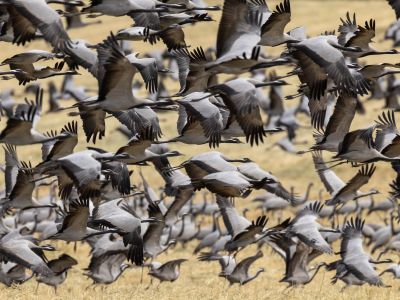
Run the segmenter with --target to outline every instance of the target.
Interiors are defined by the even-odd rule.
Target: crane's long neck
[[[376,191],[370,191],[366,193],[359,193],[359,195],[358,195],[353,199],[355,200],[369,196],[374,195],[372,194],[376,194]]]
[[[241,159],[231,159],[225,158],[226,161],[230,162],[245,163],[246,161],[247,160]]]
[[[311,189],[313,185],[312,183],[309,183],[307,187],[307,188],[304,198],[304,202],[308,201]]]
[[[255,279],[263,272],[264,272],[264,269],[260,268],[261,269],[258,269],[256,273],[254,274],[256,275],[251,276],[245,280],[242,284],[246,284],[246,283],[251,281]]]
[[[370,204],[368,215],[371,213],[375,206],[375,200],[373,196],[373,195],[370,196],[371,200],[371,206]]]
[[[185,228],[185,216],[183,216],[182,220],[182,224],[181,229],[177,237],[181,237],[183,235]]]
[[[373,264],[382,264],[394,262],[392,260],[388,259],[384,260],[378,261],[372,260],[368,261]]]
[[[204,212],[207,206],[208,201],[207,200],[205,193],[203,195],[203,204],[202,209]]]
[[[63,0],[65,1],[61,0],[50,0],[46,1],[47,3],[48,4],[62,4],[72,6],[80,6],[84,3],[81,1],[71,1]]]
[[[321,268],[321,267],[325,266],[325,264],[322,264],[318,265],[316,269],[312,272],[311,271],[310,278],[308,281],[309,282],[311,282],[317,274]]]
[[[216,213],[213,213],[213,223],[212,230],[215,231],[217,230],[217,222]]]
[[[396,235],[398,235],[396,234],[400,231],[398,230],[396,230],[394,226],[394,218],[393,213],[391,213],[390,222],[391,232],[393,236]]]
[[[176,240],[172,240],[168,242],[168,244],[162,247],[163,250],[158,254],[160,254],[168,250],[171,246],[176,244]]]
[[[197,231],[194,236],[196,237],[200,234],[201,230],[201,223],[198,223],[196,227],[197,227]]]
[[[217,216],[216,219],[216,229],[220,234],[221,232],[221,230],[218,220]]]
[[[207,7],[194,7],[188,8],[185,10],[190,11],[198,10],[201,11],[218,11],[222,9],[218,6],[209,6]]]
[[[397,51],[389,50],[391,51],[383,51],[371,50],[373,51],[369,51],[361,55],[361,57],[363,57],[375,55],[382,55],[393,54],[397,54]]]
[[[382,73],[379,77],[378,75],[378,79],[380,77],[391,75],[398,74],[400,73],[400,71],[390,71]]]

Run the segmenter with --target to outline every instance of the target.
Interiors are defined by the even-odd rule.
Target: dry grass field
[[[35,294],[36,282],[32,280],[22,285],[9,288],[0,285],[0,299],[246,299],[400,299],[400,283],[393,280],[388,275],[384,275],[384,282],[393,288],[359,287],[352,287],[340,294],[341,282],[333,286],[329,282],[333,274],[322,270],[311,284],[301,288],[287,289],[285,284],[279,282],[284,272],[284,265],[281,259],[268,248],[263,247],[264,257],[257,262],[252,270],[262,266],[267,270],[254,281],[242,287],[229,287],[226,281],[218,277],[219,267],[217,263],[201,263],[191,254],[196,242],[191,243],[184,249],[179,245],[159,257],[158,261],[162,262],[175,258],[188,258],[188,262],[182,265],[180,278],[174,283],[162,283],[158,289],[154,287],[145,290],[150,280],[147,274],[140,285],[141,270],[137,268],[128,269],[117,282],[107,287],[91,287],[91,281],[82,274],[89,261],[89,248],[85,245],[79,245],[77,252],[73,252],[73,246],[58,241],[56,255],[65,252],[78,259],[79,265],[70,271],[66,282],[59,287],[57,295],[50,287],[41,285]],[[308,1],[292,0],[292,20],[288,27],[305,26],[309,35],[313,35],[329,30],[337,29],[340,17],[344,16],[347,11],[356,12],[359,24],[370,18],[376,18],[377,29],[376,46],[379,49],[391,49],[391,42],[382,42],[384,31],[395,18],[393,12],[385,0],[363,1],[336,1],[332,0]],[[311,192],[311,199],[317,199],[319,191],[323,188],[313,168],[311,155],[298,156],[285,153],[279,149],[268,150],[271,144],[282,136],[278,135],[266,139],[264,144],[252,148],[247,144],[231,146],[221,146],[219,150],[232,157],[249,157],[279,178],[285,186],[293,186],[298,194],[304,193],[309,182],[313,182],[314,186]],[[70,31],[71,38],[82,38],[92,43],[100,42],[109,32],[128,27],[133,21],[128,18],[113,18],[103,17],[101,24]],[[219,18],[219,13],[212,14],[217,21],[199,25],[185,30],[188,45],[205,47],[214,45]],[[371,187],[377,187],[381,193],[374,198],[378,201],[387,197],[388,185],[395,175],[388,164],[379,163],[375,174],[365,190]],[[106,137],[95,145],[113,152],[127,140],[114,130],[118,124],[114,119],[108,119]],[[357,115],[353,123],[353,128],[360,128],[372,123],[381,111],[382,102],[368,102],[366,115]],[[39,124],[39,130],[45,131],[52,128],[59,129],[70,119],[65,112],[43,116]],[[1,60],[14,54],[29,49],[46,49],[44,42],[35,42],[24,48],[2,43],[0,49]],[[163,113],[160,118],[165,140],[176,135],[176,113]],[[40,146],[18,147],[19,158],[36,163],[40,161]],[[197,153],[209,150],[207,146],[196,146],[171,144],[172,149],[179,148],[186,156],[172,161],[176,164]],[[161,179],[151,167],[143,167],[143,171],[146,177],[153,186],[159,188],[162,184]],[[297,147],[304,149],[312,145],[311,129],[304,128],[299,130],[297,139],[308,143]],[[81,75],[74,80],[80,84],[97,89],[97,82],[81,69]],[[356,171],[347,167],[338,167],[337,172],[345,181],[351,178]],[[398,55],[368,59],[367,62],[397,62]],[[152,49],[146,44],[136,42],[133,46],[135,51],[142,53]],[[286,94],[296,90],[297,78],[289,78],[291,85],[284,89]],[[254,194],[248,198],[235,201],[240,206],[254,207],[250,200]],[[0,90],[16,86],[16,81],[0,81]],[[87,147],[82,130],[78,151]],[[23,101],[23,88],[17,88],[16,99]],[[239,257],[255,253],[255,247],[249,247]],[[138,171],[133,173],[133,183],[139,183]],[[268,51],[272,54],[277,54],[284,49],[280,47]],[[333,256],[323,255],[320,260],[333,261]],[[169,82],[172,92],[178,88],[175,83]],[[279,68],[277,74],[284,74],[289,69]],[[277,220],[271,215],[269,224],[274,224]],[[272,9],[278,1],[268,1]],[[308,126],[308,120],[302,117],[301,122]],[[73,102],[64,101],[63,105],[68,106]],[[1,120],[0,127],[4,128],[5,120]],[[43,79],[42,85],[47,87],[47,82]],[[323,193],[324,199],[328,199],[328,194]],[[398,260],[397,256],[393,256],[393,260]]]

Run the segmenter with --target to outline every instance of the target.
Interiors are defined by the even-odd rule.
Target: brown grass
[[[57,298],[68,299],[204,299],[383,299],[398,299],[398,283],[385,274],[384,281],[393,288],[357,287],[350,288],[343,293],[339,293],[341,282],[335,286],[330,285],[331,273],[320,272],[312,283],[302,288],[286,290],[286,285],[278,282],[283,277],[284,265],[280,258],[268,248],[263,248],[264,256],[253,269],[262,265],[267,270],[256,280],[243,287],[229,287],[225,281],[217,276],[219,271],[216,263],[199,263],[191,253],[196,243],[192,243],[185,249],[178,246],[157,258],[160,263],[174,258],[188,258],[189,262],[183,264],[179,280],[173,284],[165,283],[158,288],[145,289],[150,277],[144,275],[144,284],[140,284],[140,269],[130,269],[115,283],[104,289],[89,287],[91,283],[80,271],[88,265],[89,258],[88,247],[81,244],[75,254],[71,245],[57,242],[58,254],[66,252],[79,259],[79,266],[69,272],[68,278],[56,295],[50,287],[41,285],[37,294],[35,294],[36,282],[32,280],[23,285],[10,288],[0,287],[0,298],[5,299],[53,299]],[[390,41],[381,43],[385,29],[394,19],[394,14],[385,1],[304,1],[292,0],[292,21],[288,28],[304,25],[311,36],[327,30],[337,29],[339,18],[344,16],[347,11],[356,12],[360,24],[372,17],[376,18],[378,35],[375,39],[379,44],[376,48],[387,49],[391,47]],[[261,146],[251,148],[247,145],[226,146],[222,145],[219,150],[233,157],[249,157],[280,178],[285,186],[294,186],[296,191],[303,193],[308,182],[314,182],[311,198],[316,199],[322,186],[314,172],[311,155],[298,156],[287,154],[278,149],[267,151],[268,145],[281,137],[274,136]],[[102,24],[69,32],[73,38],[82,38],[92,43],[100,42],[108,33],[128,26],[133,22],[128,18],[113,18],[103,17]],[[186,29],[187,43],[193,46],[201,45],[205,47],[214,45],[218,21]],[[382,192],[375,199],[387,198],[388,184],[394,177],[394,173],[388,164],[379,163],[376,173],[367,188],[376,187]],[[118,123],[112,119],[107,119],[106,138],[95,145],[113,151],[125,142],[125,138],[114,130]],[[383,103],[366,103],[367,114],[355,118],[352,128],[359,128],[370,124],[379,114]],[[63,113],[44,115],[40,122],[39,129],[44,131],[53,128],[61,128],[70,118]],[[2,59],[28,49],[46,49],[44,42],[35,42],[24,48],[6,44],[1,47]],[[160,114],[161,123],[166,139],[176,135],[175,123],[176,113]],[[18,147],[21,160],[31,160],[36,163],[40,161],[40,146]],[[177,148],[187,156],[173,161],[176,163],[197,153],[209,150],[207,146],[172,145],[171,148]],[[144,175],[156,187],[162,186],[162,181],[152,168],[143,168]],[[76,81],[89,87],[97,88],[97,82],[81,69],[82,76],[77,77]],[[309,147],[312,143],[311,129],[300,129],[298,135],[298,140],[306,140],[309,144],[300,147]],[[338,173],[345,181],[353,176],[356,170],[345,167],[336,169]],[[135,43],[133,49],[142,53],[151,49],[147,44]],[[396,61],[397,57],[368,58],[368,62]],[[0,85],[1,89],[17,86],[15,81],[2,81]],[[285,89],[286,94],[296,90],[297,79],[289,79],[293,85]],[[254,207],[250,199],[238,200],[239,206],[247,206]],[[84,140],[84,134],[80,132],[80,143],[77,150],[84,149],[87,145]],[[242,257],[254,253],[255,249],[251,247],[239,256]],[[23,101],[23,88],[17,88],[18,100]],[[272,54],[279,54],[283,47],[266,50]],[[136,171],[133,176],[134,183],[140,182]],[[323,256],[322,260],[333,260],[335,257]],[[277,69],[278,73],[286,72],[286,69]],[[177,85],[171,82],[173,89],[177,90]],[[278,1],[269,1],[271,7]],[[43,80],[42,85],[46,86],[48,80]],[[307,120],[302,118],[301,123],[307,124]],[[328,199],[328,194],[324,193],[323,198]],[[272,216],[270,224],[276,222]],[[219,14],[215,14],[215,18],[219,20]],[[64,102],[66,106],[73,102]],[[6,123],[2,119],[1,126]]]

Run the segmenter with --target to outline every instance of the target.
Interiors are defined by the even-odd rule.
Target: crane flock
[[[223,5],[208,6],[201,0],[92,0],[88,3],[78,0],[0,0],[0,42],[14,44],[16,55],[2,58],[0,78],[25,87],[23,103],[14,100],[14,88],[0,90],[1,129],[0,138],[5,153],[4,182],[0,203],[0,281],[7,286],[20,285],[31,279],[56,288],[66,280],[67,272],[79,263],[80,256],[63,253],[50,260],[47,253],[57,251],[54,241],[73,242],[77,249],[86,243],[90,248],[90,263],[83,273],[97,285],[113,284],[128,268],[148,268],[148,275],[160,282],[173,282],[180,277],[180,267],[188,258],[181,258],[158,262],[161,253],[168,255],[189,242],[195,243],[192,259],[204,264],[217,261],[221,267],[220,277],[232,284],[245,285],[269,270],[267,251],[275,252],[283,260],[281,282],[294,286],[307,285],[320,272],[331,274],[332,283],[343,282],[342,287],[369,285],[385,287],[386,272],[400,279],[400,266],[386,255],[400,251],[400,211],[397,200],[400,196],[400,134],[395,117],[400,109],[398,79],[400,63],[367,64],[360,59],[382,55],[399,56],[397,49],[377,50],[371,46],[376,33],[375,19],[358,22],[355,13],[348,12],[335,25],[337,30],[310,37],[304,27],[290,28],[292,13],[290,0],[284,0],[275,7],[269,7],[266,0],[225,0]],[[331,198],[310,200],[311,182],[302,197],[256,162],[246,157],[231,157],[217,150],[222,143],[259,147],[267,143],[267,150],[258,149],[261,156],[277,146],[288,155],[310,155],[319,178]],[[94,46],[83,39],[71,39],[68,30],[99,26],[103,16],[132,18],[134,25],[115,32],[94,32],[104,40]],[[208,49],[185,41],[185,29],[212,21],[220,14],[214,11],[221,12],[215,46]],[[365,190],[365,185],[374,182],[377,164],[390,164],[398,176],[389,185],[391,190],[386,200],[374,202],[378,189]],[[371,101],[385,99],[384,107],[367,127],[354,129],[353,119],[365,111],[366,95]],[[400,0],[388,0],[396,15],[385,36],[396,47],[400,45]],[[169,158],[184,156],[178,149],[180,143],[193,146],[206,144],[211,150],[191,156],[174,167]],[[62,128],[49,128],[45,133],[36,129],[41,116],[47,115],[71,117]],[[177,134],[165,140],[159,116],[164,113],[177,116]],[[19,148],[41,144],[41,163],[20,160]],[[315,142],[308,150],[298,150],[298,128],[312,130]],[[112,132],[106,125],[108,117],[120,122],[118,130],[129,140],[123,145],[115,145]],[[77,83],[83,69],[98,83],[95,88]],[[151,187],[142,169],[159,174],[164,182]],[[24,50],[23,46],[35,40],[45,40],[49,49]],[[337,165],[345,165],[352,178],[346,183],[334,172]],[[299,80],[296,94],[283,94],[290,76]],[[136,49],[145,43],[163,48],[145,53],[132,52],[132,41]],[[61,89],[51,80],[45,93],[41,80],[59,76],[63,78]],[[254,244],[259,249],[251,255],[240,260],[237,254]],[[284,45],[279,56],[267,55],[271,48]],[[96,147],[96,141],[107,140],[111,151]],[[180,89],[173,94],[166,80],[174,80]],[[135,166],[141,180],[134,184],[131,177]],[[77,152],[78,138],[85,141],[86,149]],[[370,217],[383,215],[384,223],[373,223]],[[282,134],[283,138],[272,144],[269,137]],[[253,272],[249,268],[256,262],[263,266]],[[259,191],[250,204],[248,199],[254,189]],[[73,106],[64,106],[63,100],[75,100]],[[308,121],[307,126],[300,123],[299,114]],[[378,271],[377,264],[390,264]],[[85,137],[77,135],[82,127]],[[332,154],[331,161],[323,157]]]

